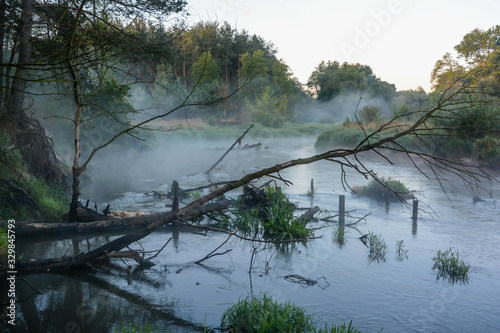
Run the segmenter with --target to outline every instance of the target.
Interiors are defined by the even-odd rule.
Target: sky
[[[454,55],[454,46],[460,43],[464,35],[477,28],[485,30],[500,23],[500,1],[493,0],[331,0],[188,0],[189,21],[226,21],[239,30],[246,30],[251,34],[256,34],[273,43],[277,50],[277,57],[283,59],[300,82],[305,84],[311,74],[321,61],[333,61],[364,64],[371,67],[378,78],[396,85],[397,90],[415,89],[420,86],[430,93],[430,74],[437,60],[441,59],[447,51]]]

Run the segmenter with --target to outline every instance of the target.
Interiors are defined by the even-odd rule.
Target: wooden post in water
[[[417,226],[418,215],[418,201],[417,199],[413,199],[413,209],[412,218],[413,222],[412,223],[412,234],[414,235],[418,234],[417,233],[418,224]]]
[[[345,195],[340,195],[339,198],[339,232],[338,237],[339,239],[343,239],[344,234],[345,222]]]
[[[310,194],[313,195],[314,195],[314,179],[311,179],[311,183]]]
[[[179,210],[179,186],[178,182],[174,180],[172,184],[172,193],[173,197],[172,208],[172,212],[175,212]]]
[[[412,218],[415,222],[418,218],[418,203],[419,203],[417,199],[413,199],[413,209]]]

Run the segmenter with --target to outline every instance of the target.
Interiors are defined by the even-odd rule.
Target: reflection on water
[[[234,302],[252,292],[256,294],[267,292],[280,301],[289,301],[308,308],[320,322],[352,321],[362,331],[419,332],[493,332],[497,329],[500,312],[500,255],[499,238],[500,214],[494,202],[499,199],[500,188],[498,184],[483,184],[490,188],[491,197],[482,194],[486,201],[473,203],[471,190],[463,185],[444,195],[440,187],[409,167],[385,166],[378,173],[400,180],[414,190],[421,203],[419,220],[412,220],[411,208],[400,204],[385,204],[357,198],[342,189],[339,166],[329,162],[320,162],[283,171],[281,175],[294,183],[284,191],[301,207],[320,206],[334,216],[338,211],[338,198],[340,194],[346,195],[346,211],[359,218],[371,212],[365,220],[343,230],[343,237],[339,238],[336,224],[329,222],[311,222],[318,240],[286,247],[272,247],[257,253],[253,263],[252,276],[248,274],[253,246],[247,242],[231,238],[219,251],[232,250],[228,255],[212,257],[201,265],[192,264],[212,251],[226,239],[226,235],[214,233],[199,234],[185,228],[168,226],[142,240],[141,245],[148,250],[159,250],[169,238],[174,238],[154,261],[157,265],[147,270],[138,271],[126,268],[130,263],[116,262],[114,267],[92,273],[81,271],[68,274],[35,274],[26,276],[43,295],[35,295],[26,283],[16,282],[19,301],[17,309],[18,332],[111,332],[122,323],[154,323],[170,328],[175,332],[203,331],[203,323],[218,327],[223,311]],[[276,141],[266,150],[230,153],[228,161],[210,177],[214,180],[232,179],[255,168],[273,165],[277,162],[314,153],[313,140]],[[110,235],[79,236],[72,239],[55,238],[18,241],[25,257],[37,257],[42,253],[47,257],[71,255],[94,248],[118,236]],[[471,265],[469,284],[453,284],[441,279],[436,279],[432,259],[436,251],[451,248],[460,251],[460,257]],[[105,200],[118,210],[164,209],[164,201],[144,197],[141,185],[120,194],[115,193]],[[380,235],[388,246],[386,260],[378,262],[369,260],[369,250],[359,238],[371,232]],[[324,277],[330,285],[324,289],[314,286],[306,288],[283,277],[296,275],[312,280]],[[206,182],[203,175],[184,177],[177,177],[182,188],[194,187]],[[397,261],[396,246],[399,241],[404,241],[407,259]],[[347,178],[352,186],[366,184],[363,177],[348,172]],[[306,194],[314,178],[315,194],[312,198]],[[370,167],[380,168],[379,162],[370,162]],[[167,179],[163,185],[168,188],[172,179]]]

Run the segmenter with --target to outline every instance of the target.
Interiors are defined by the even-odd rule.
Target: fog
[[[333,123],[345,121],[347,116],[351,121],[355,120],[355,113],[362,109],[366,105],[382,107],[382,116],[386,119],[392,114],[392,105],[389,105],[383,98],[372,97],[371,93],[360,94],[358,93],[350,93],[337,96],[330,100],[325,102],[309,100],[307,102],[301,103],[294,108],[293,113],[298,115],[297,120],[305,122],[324,122]]]

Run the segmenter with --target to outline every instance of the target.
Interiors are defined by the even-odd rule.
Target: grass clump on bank
[[[438,250],[435,257],[432,258],[435,264],[434,265],[433,270],[438,269],[437,279],[443,278],[453,283],[458,282],[468,282],[468,274],[470,269],[470,265],[466,264],[464,261],[459,259],[459,252],[453,252],[451,247],[445,251]]]
[[[10,144],[10,140],[7,134],[2,134],[0,137],[0,219],[15,219],[20,220],[32,218],[53,218],[58,217],[65,213],[68,207],[69,198],[62,189],[50,185],[42,179],[35,177],[27,171],[18,148]]]
[[[411,197],[410,191],[401,181],[383,178],[377,179],[379,180],[374,179],[370,180],[369,184],[364,186],[358,187],[360,186],[353,187],[353,191],[356,195],[361,197],[365,196],[375,200],[389,202],[397,202],[401,199],[405,200]]]
[[[352,327],[351,323],[347,326],[344,324],[337,326],[329,326],[327,325],[323,328],[317,328],[313,321],[312,315],[308,314],[305,309],[292,304],[288,302],[284,303],[277,302],[267,295],[260,297],[255,297],[249,296],[233,305],[224,312],[221,321],[221,326],[228,332],[246,332],[253,333],[282,332],[320,332],[355,333],[360,331]]]

